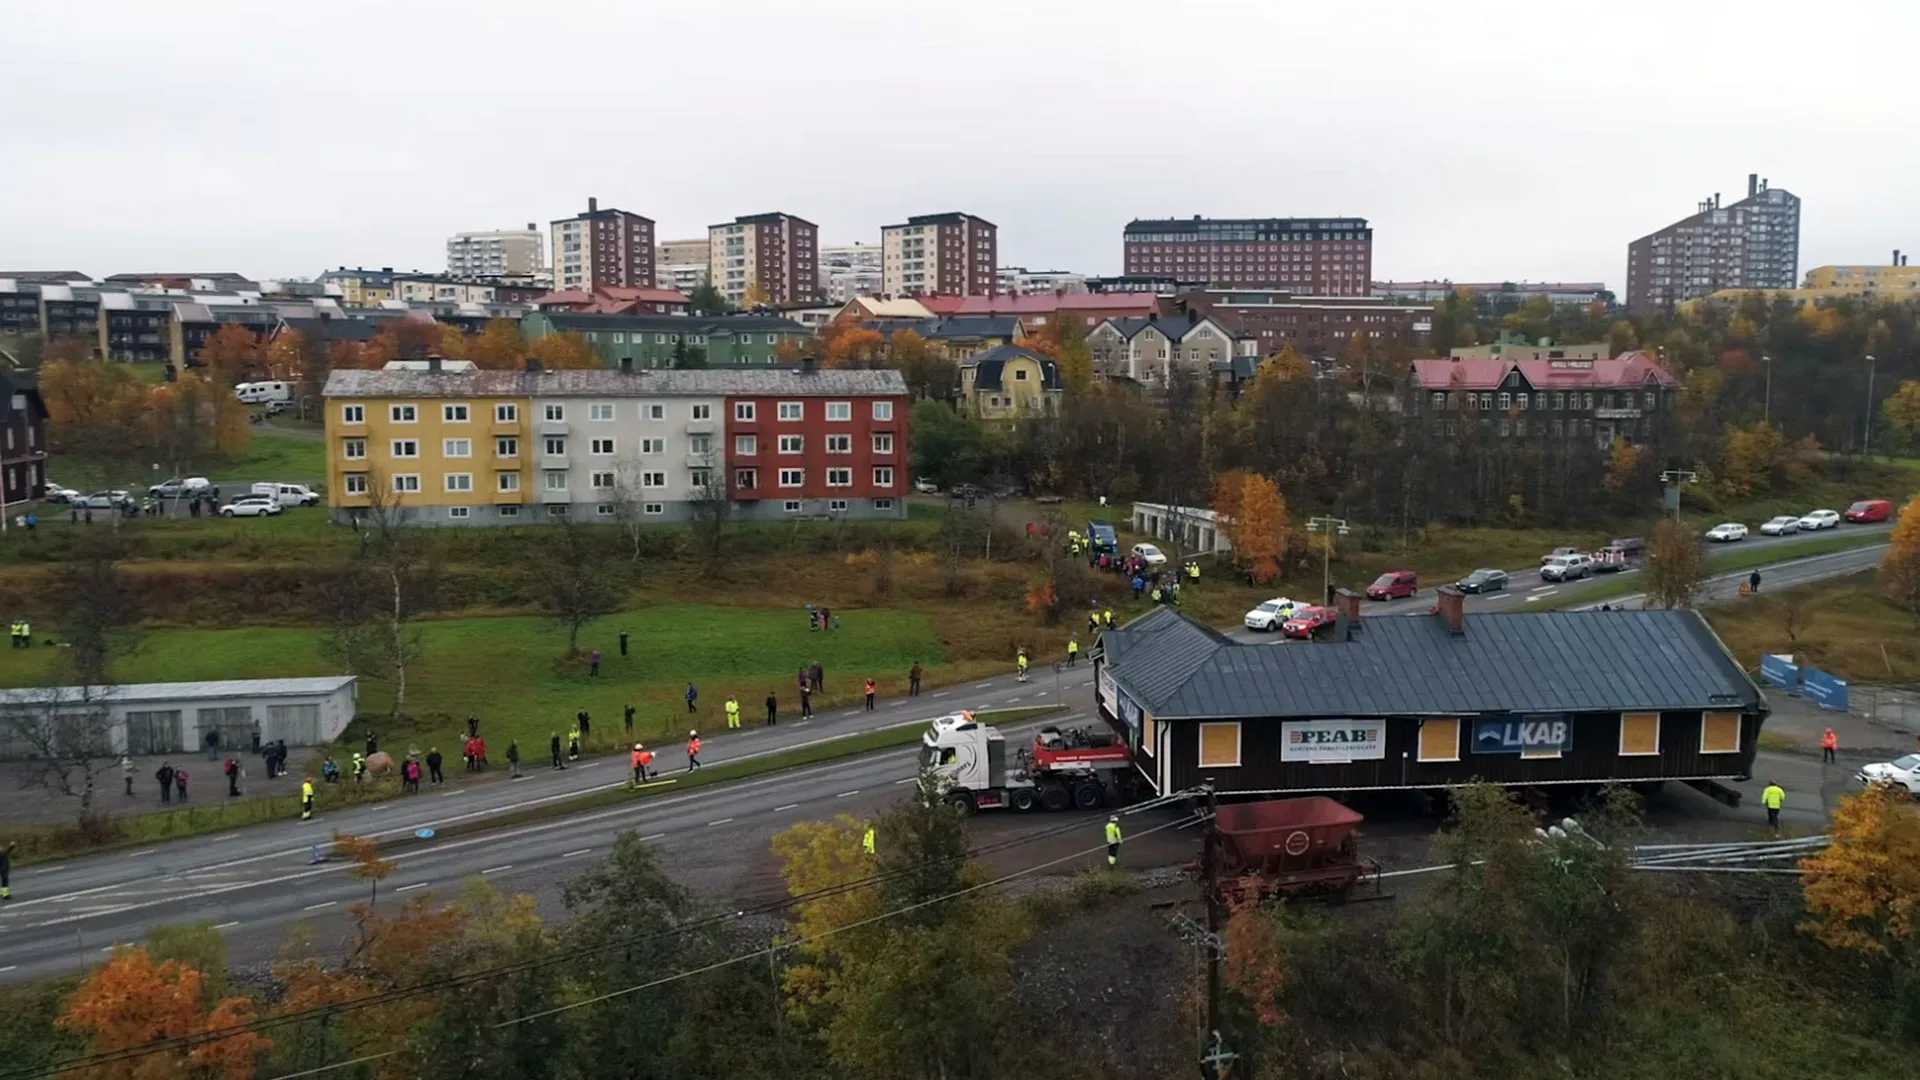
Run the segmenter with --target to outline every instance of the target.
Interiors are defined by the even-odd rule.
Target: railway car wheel
[[[1075,788],[1073,793],[1075,805],[1084,810],[1098,809],[1105,800],[1105,794],[1103,788],[1098,783],[1089,781],[1082,783]]]
[[[1065,810],[1073,805],[1072,794],[1064,787],[1057,784],[1049,784],[1041,789],[1040,796],[1041,805],[1048,811],[1058,811]]]
[[[1013,809],[1022,812],[1030,812],[1037,807],[1039,800],[1033,789],[1027,788],[1014,791],[1010,797],[1010,802]]]

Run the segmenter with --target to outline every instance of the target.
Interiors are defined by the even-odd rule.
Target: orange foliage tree
[[[254,1022],[254,1003],[247,997],[229,997],[208,1008],[203,999],[205,974],[174,959],[156,965],[143,947],[116,949],[108,963],[95,971],[67,1001],[56,1022],[60,1027],[90,1036],[90,1053],[99,1054],[138,1048],[163,1040],[186,1039]],[[82,1075],[107,1080],[167,1080],[184,1075],[243,1080],[254,1075],[256,1056],[271,1048],[271,1040],[256,1033],[240,1033],[174,1050],[154,1052],[94,1067]]]
[[[207,340],[193,360],[206,369],[224,374],[230,383],[244,381],[261,363],[266,352],[260,338],[248,327],[234,322],[223,325]]]
[[[887,339],[876,330],[857,324],[843,324],[834,333],[822,335],[823,365],[832,368],[878,368],[888,366]]]
[[[1840,799],[1828,824],[1829,845],[1818,854],[1801,861],[1806,907],[1813,917],[1802,927],[1830,947],[1886,957],[1910,966],[1920,959],[1920,949],[1916,949],[1916,920],[1920,915],[1920,810],[1904,787],[1882,784]]]
[[[1279,576],[1287,541],[1288,520],[1286,503],[1276,484],[1266,477],[1242,470],[1229,470],[1216,480],[1213,508],[1233,548],[1236,564],[1251,574],[1255,582],[1266,585]]]
[[[1890,538],[1889,547],[1880,566],[1879,585],[1885,595],[1920,622],[1920,497],[1914,497],[1902,509]]]
[[[593,369],[606,367],[600,357],[580,334],[568,332],[547,335],[534,342],[528,353],[547,370]]]

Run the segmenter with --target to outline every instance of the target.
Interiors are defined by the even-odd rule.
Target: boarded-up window
[[[1157,756],[1158,744],[1158,721],[1150,714],[1143,713],[1143,721],[1141,751],[1151,756]]]
[[[1701,746],[1701,754],[1739,753],[1740,749],[1741,714],[1737,712],[1708,712],[1703,715]]]
[[[1238,767],[1241,763],[1241,725],[1235,722],[1199,723],[1199,766],[1203,768],[1218,767]]]
[[[1459,760],[1459,720],[1455,718],[1428,718],[1421,725],[1419,740],[1419,760],[1423,762],[1450,762]]]
[[[1640,756],[1659,755],[1660,713],[1622,713],[1619,752],[1623,756]]]

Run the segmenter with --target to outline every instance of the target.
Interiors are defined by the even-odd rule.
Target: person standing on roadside
[[[301,790],[302,802],[301,821],[311,820],[314,807],[315,790],[312,778],[308,776],[303,782]]]
[[[581,733],[577,724],[568,732],[568,761],[577,760],[580,754]]]
[[[179,801],[183,803],[188,800],[188,787],[189,775],[187,770],[176,768],[174,775],[175,790]]]
[[[644,782],[645,777],[644,766],[642,758],[644,747],[642,743],[635,743],[632,748],[630,759],[633,786],[637,786]]]
[[[909,696],[916,696],[920,694],[923,669],[920,663],[916,659],[909,673]]]
[[[161,799],[163,803],[170,803],[173,782],[174,770],[171,764],[164,762],[156,771],[155,778],[160,788]]]
[[[1067,667],[1072,668],[1077,667],[1077,661],[1079,653],[1079,643],[1076,636],[1071,637],[1067,645]]]
[[[0,902],[11,901],[10,882],[10,860],[14,845],[14,841],[10,840],[0,844]]]
[[[766,713],[765,726],[774,726],[777,722],[777,699],[774,692],[770,690],[765,700]]]
[[[800,690],[800,715],[802,719],[809,719],[814,715],[811,703],[812,689],[804,683]]]
[[[240,768],[236,758],[228,757],[222,769],[229,782],[229,797],[238,797],[240,793],[238,785]]]
[[[740,725],[740,706],[736,695],[730,694],[725,703],[725,713],[728,729],[738,729]]]
[[[690,731],[689,739],[687,745],[687,751],[689,762],[687,771],[690,773],[701,766],[698,757],[701,747],[701,741],[696,731]]]
[[[550,740],[550,745],[552,764],[552,769],[565,769],[562,759],[562,747],[560,737],[557,732],[552,732]]]
[[[869,678],[865,681],[864,688],[865,711],[873,711],[875,707],[876,683],[874,679]]]
[[[627,704],[624,708],[624,721],[625,733],[632,735],[636,710],[633,705]]]
[[[687,710],[689,714],[695,713],[697,710],[698,691],[696,685],[690,681],[687,685],[685,692],[685,698],[687,706]]]
[[[1785,793],[1775,780],[1767,785],[1762,794],[1762,801],[1767,813],[1769,825],[1777,834],[1779,830],[1780,814],[1784,805]]]
[[[1822,758],[1823,764],[1835,762],[1837,749],[1837,735],[1831,727],[1827,727],[1821,738]]]
[[[437,786],[443,785],[444,777],[442,769],[444,759],[436,747],[430,747],[425,759],[430,782]]]
[[[590,677],[598,677],[601,660],[601,654],[599,650],[595,649],[590,654],[589,660],[590,668],[589,673]]]
[[[123,755],[121,762],[121,768],[123,775],[125,794],[129,797],[134,796],[134,781],[135,767],[130,756]]]
[[[517,740],[511,740],[506,754],[510,765],[510,778],[516,778],[520,776],[519,764],[520,756]]]
[[[808,672],[811,689],[816,692],[824,692],[824,671],[822,665],[816,660],[810,667]]]
[[[1757,594],[1760,590],[1761,580],[1762,580],[1760,571],[1757,568],[1750,573],[1748,582],[1750,594]]]

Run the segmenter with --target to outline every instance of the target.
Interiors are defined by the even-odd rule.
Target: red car
[[[1366,597],[1375,600],[1387,600],[1405,598],[1414,596],[1418,589],[1418,580],[1415,572],[1406,570],[1398,570],[1384,573],[1366,588]]]
[[[1290,638],[1310,638],[1321,627],[1332,624],[1336,618],[1336,613],[1332,608],[1319,606],[1296,608],[1291,616],[1281,626],[1283,635]]]
[[[1856,501],[1844,513],[1845,520],[1852,523],[1869,523],[1887,520],[1893,514],[1893,506],[1889,500],[1879,499]]]

